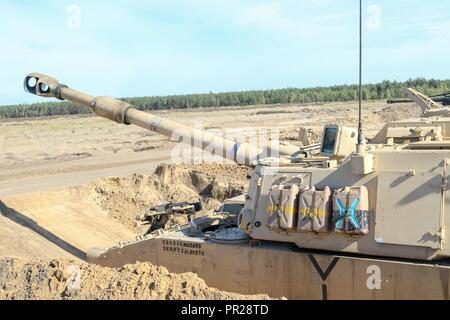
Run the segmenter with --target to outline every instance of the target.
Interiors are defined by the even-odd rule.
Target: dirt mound
[[[421,109],[417,105],[412,103],[411,104],[394,104],[387,106],[381,110],[373,113],[379,117],[379,122],[383,123],[387,123],[400,120],[415,118],[419,118],[421,115]]]
[[[112,300],[116,299],[127,300],[135,299],[146,300],[152,299],[157,300],[163,299],[176,300],[199,299],[203,300],[224,299],[268,299],[267,295],[248,296],[220,291],[216,289],[208,287],[205,282],[193,273],[171,274],[163,267],[157,267],[147,263],[140,263],[133,265],[127,265],[118,269],[106,268],[94,265],[74,263],[68,260],[54,260],[50,261],[34,260],[26,261],[17,259],[3,258],[0,262],[0,299],[52,300],[63,299],[78,300],[93,299]]]
[[[137,233],[141,231],[134,221],[136,216],[143,213],[153,206],[173,201],[202,201],[206,210],[217,209],[222,200],[245,193],[248,183],[247,177],[250,172],[248,168],[242,166],[217,164],[182,166],[161,164],[152,175],[135,175],[125,178],[111,178],[103,179],[87,187],[90,191],[90,199],[108,213],[110,217],[119,221]]]
[[[153,175],[134,175],[123,178],[106,178],[83,186],[51,190],[7,197],[0,200],[0,231],[5,238],[0,244],[0,257],[37,258],[81,257],[82,253],[94,246],[109,246],[119,242],[134,239],[136,235],[148,230],[148,226],[136,225],[136,216],[144,214],[151,207],[171,201],[194,201],[203,200],[205,211],[217,208],[224,199],[244,193],[247,188],[249,169],[235,165],[192,165],[186,166],[160,165]],[[187,218],[177,218],[168,222],[168,228],[175,223],[183,224],[187,222]]]

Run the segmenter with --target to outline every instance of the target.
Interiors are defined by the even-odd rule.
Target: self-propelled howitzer
[[[224,152],[226,158],[245,164],[254,163],[255,167],[250,180],[248,192],[243,196],[225,201],[220,210],[198,218],[169,230],[159,230],[107,248],[92,248],[87,254],[88,262],[115,267],[138,261],[166,266],[171,272],[195,272],[211,286],[229,291],[244,293],[265,293],[275,297],[283,296],[296,299],[450,299],[450,270],[449,213],[450,118],[443,114],[388,123],[373,137],[365,143],[358,143],[357,130],[337,125],[326,125],[323,131],[319,154],[314,156],[295,156],[295,147],[279,147],[280,153],[289,156],[277,158],[261,158],[261,149],[247,144],[239,144],[202,132],[201,147],[211,143]],[[32,73],[25,81],[26,90],[35,94],[69,100],[92,108],[97,114],[120,123],[133,124],[170,136],[180,128],[198,134],[195,130],[136,110],[126,103],[107,97],[96,98],[70,89],[51,78]]]

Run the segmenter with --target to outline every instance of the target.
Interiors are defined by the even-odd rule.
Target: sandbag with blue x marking
[[[364,186],[360,187],[346,187],[335,191],[333,199],[333,223],[335,232],[342,233],[360,235],[369,234],[369,210],[368,189]]]

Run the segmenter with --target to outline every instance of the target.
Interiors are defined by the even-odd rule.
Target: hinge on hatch
[[[447,169],[450,163],[450,159],[446,158],[442,160],[443,171],[442,176],[441,183],[436,185],[432,185],[433,188],[437,188],[441,190],[441,201],[440,210],[439,225],[439,229],[433,236],[439,237],[439,242],[435,245],[432,246],[432,249],[441,250],[444,248],[445,242],[445,206],[448,188],[448,184]]]
[[[448,185],[447,168],[450,162],[450,159],[446,158],[443,161],[443,173],[441,183],[441,202],[440,223],[440,228],[437,234],[439,237],[439,248],[441,251],[444,247],[445,243],[445,206],[448,187]]]

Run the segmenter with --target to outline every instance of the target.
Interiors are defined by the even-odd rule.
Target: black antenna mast
[[[359,110],[358,131],[358,145],[364,145],[365,143],[365,139],[363,134],[362,121],[362,29],[363,31],[362,20],[363,16],[362,11],[362,0],[359,1],[360,6],[359,21]]]

